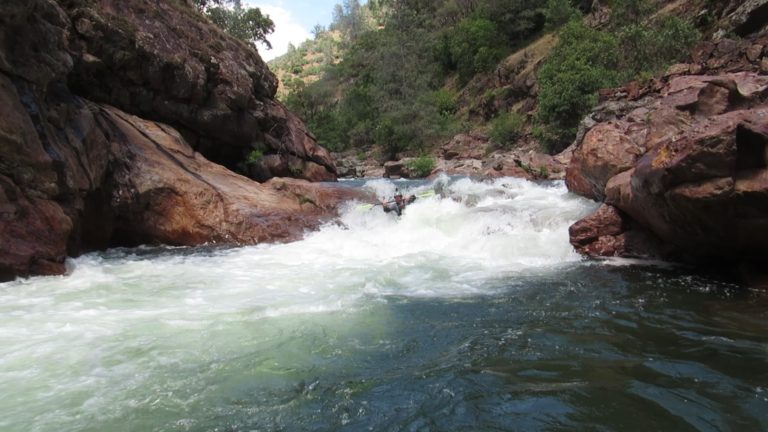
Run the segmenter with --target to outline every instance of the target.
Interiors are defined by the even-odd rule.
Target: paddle
[[[414,195],[418,198],[426,198],[431,197],[436,195],[436,193],[433,189],[429,189],[416,194]],[[369,204],[371,203],[364,203],[356,206],[356,210],[370,210],[376,206],[383,205],[383,203]],[[390,201],[386,203],[394,202],[395,201]]]

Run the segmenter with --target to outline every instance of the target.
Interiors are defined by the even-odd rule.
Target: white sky
[[[303,41],[312,38],[311,30],[317,23],[326,27],[331,23],[333,7],[337,3],[341,4],[343,0],[244,0],[242,4],[260,8],[263,13],[270,16],[275,24],[275,31],[267,37],[274,49],[269,50],[261,44],[256,45],[263,60],[268,61],[287,52],[289,42],[298,47]]]

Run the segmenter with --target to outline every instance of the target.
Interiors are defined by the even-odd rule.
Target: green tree
[[[517,113],[505,113],[496,118],[492,123],[490,132],[490,136],[494,143],[503,148],[512,148],[522,136],[525,120],[523,116]]]
[[[617,68],[620,62],[619,47],[618,42],[614,36],[591,28],[580,21],[571,21],[561,31],[559,44],[554,48],[547,61],[539,71],[538,82],[540,87],[538,120],[551,128],[545,143],[550,151],[556,152],[564,148],[575,135],[576,129],[581,120],[597,102],[597,90],[618,85],[620,77]]]
[[[470,18],[462,21],[452,32],[448,39],[450,58],[450,63],[455,65],[461,83],[465,84],[478,72],[489,71],[501,57],[502,53],[495,23],[485,18]]]
[[[274,31],[274,24],[268,15],[263,15],[259,8],[243,8],[239,1],[235,1],[232,8],[221,6],[207,7],[204,12],[209,19],[215,24],[233,36],[239,39],[249,41],[259,41],[263,43],[271,50],[271,45],[267,39],[267,35]]]
[[[546,25],[548,29],[557,29],[575,18],[579,17],[579,13],[577,9],[572,6],[570,0],[548,0],[545,13],[546,19]]]

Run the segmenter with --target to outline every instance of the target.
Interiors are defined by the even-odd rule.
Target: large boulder
[[[768,89],[768,77],[751,72],[702,75],[678,75],[669,77],[655,97],[648,98],[645,104],[626,115],[595,125],[575,150],[572,163],[568,171],[567,184],[573,191],[610,204],[624,215],[601,208],[601,212],[578,223],[572,230],[572,243],[588,254],[627,255],[620,236],[613,232],[602,234],[595,226],[622,226],[625,218],[651,232],[671,248],[674,255],[698,260],[759,261],[768,259],[768,149],[768,105],[763,101]]]
[[[607,122],[598,125],[590,130],[585,136],[581,144],[574,153],[566,173],[566,184],[571,191],[599,201],[604,200],[604,189],[609,179],[615,175],[632,167],[639,156],[643,153],[642,148],[632,141],[626,132],[631,124],[623,122]]]
[[[108,247],[152,243],[191,245],[207,243],[247,244],[295,239],[335,214],[338,204],[356,194],[348,189],[291,179],[260,184],[208,160],[184,139],[205,137],[222,149],[239,148],[232,137],[251,135],[264,139],[267,144],[248,147],[277,148],[276,154],[302,164],[307,178],[328,180],[334,173],[326,168],[325,150],[317,146],[299,119],[271,98],[274,80],[253,49],[222,35],[181,2],[139,2],[24,0],[0,1],[0,245],[0,281],[26,275],[63,273],[65,257]],[[181,37],[198,31],[202,37],[217,35],[224,46],[197,52],[182,43]],[[153,118],[166,118],[181,130],[157,121],[145,120],[107,104],[94,102],[70,91],[70,84],[83,94],[124,106]],[[209,60],[223,64],[216,74],[198,69],[201,54],[213,54]],[[216,133],[214,116],[233,129]],[[84,10],[72,5],[89,5]]]
[[[10,105],[22,119],[16,125],[16,135],[0,133],[0,152],[3,156],[0,168],[0,237],[4,246],[0,251],[0,281],[20,275],[64,273],[64,258],[86,251],[108,247],[154,243],[177,245],[196,245],[210,243],[239,244],[294,240],[334,215],[339,203],[358,196],[352,189],[334,188],[301,180],[285,179],[279,186],[271,182],[260,184],[207,160],[187,144],[180,133],[169,126],[135,117],[110,106],[96,104],[73,97],[66,117],[57,120],[63,127],[53,127],[48,121],[52,112],[38,101],[33,93],[25,93],[41,110],[40,135],[35,132],[35,122],[27,116],[23,107]],[[0,99],[8,100],[9,89],[7,85],[0,87]],[[0,131],[8,130],[6,123],[0,122]],[[6,79],[0,74],[0,84]]]
[[[153,242],[176,245],[194,245],[206,243],[249,244],[271,241],[297,240],[307,229],[316,227],[323,219],[331,216],[341,200],[351,198],[351,194],[319,194],[320,185],[307,183],[286,193],[270,184],[260,184],[207,160],[189,146],[178,132],[167,126],[126,114],[114,108],[101,106],[99,110],[99,122],[107,127],[102,129],[119,160],[130,160],[132,164],[120,166],[113,174],[110,186],[111,203],[110,208],[115,214],[114,236],[118,236],[122,244],[137,244]]]
[[[620,210],[611,205],[603,204],[595,213],[577,222],[569,228],[570,242],[578,252],[584,255],[595,257],[657,257],[666,252],[656,237],[635,222]]]
[[[303,123],[274,98],[278,81],[264,63],[253,46],[228,36],[192,8],[178,2],[98,0],[91,2],[65,2],[65,9],[72,23],[71,43],[74,53],[74,69],[68,78],[70,86],[76,93],[91,100],[111,105],[144,118],[164,122],[180,130],[191,145],[208,159],[234,170],[253,149],[268,154],[289,155],[316,164],[329,172],[323,179],[335,177],[335,167],[328,151],[318,145]]]

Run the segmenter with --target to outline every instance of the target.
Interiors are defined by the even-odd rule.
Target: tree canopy
[[[274,23],[268,15],[264,15],[259,8],[244,8],[240,0],[194,0],[196,7],[214,23],[228,33],[237,38],[245,41],[262,42],[271,50],[271,44],[267,39],[267,35],[271,34],[274,30]]]

